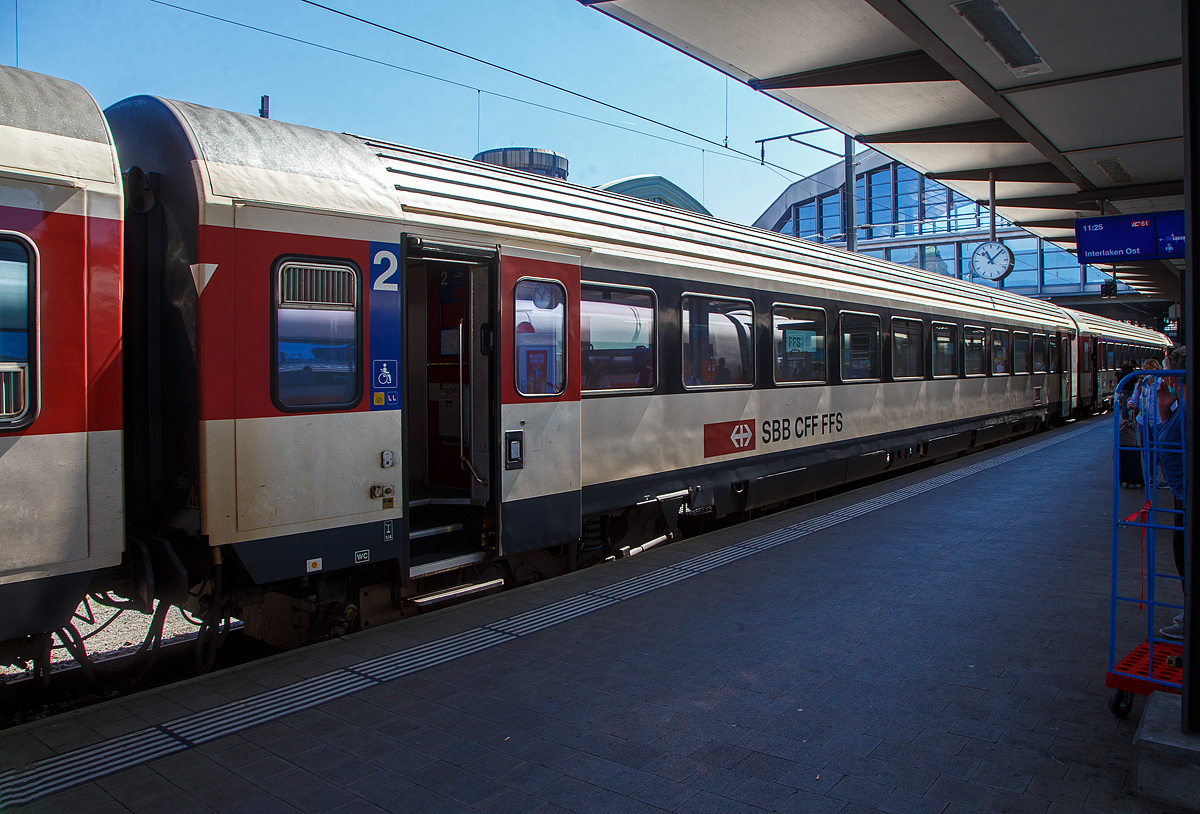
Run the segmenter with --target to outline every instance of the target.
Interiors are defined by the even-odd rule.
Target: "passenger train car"
[[[1010,294],[634,199],[393,144],[156,98],[136,96],[101,112],[81,87],[16,69],[0,67],[0,372],[0,663],[38,657],[83,595],[185,605],[213,624],[233,614],[258,638],[289,647],[519,582],[529,582],[675,538],[684,524],[746,512],[891,469],[952,456],[1102,407],[1112,396],[1106,351],[1160,357],[1169,344],[1162,335]]]

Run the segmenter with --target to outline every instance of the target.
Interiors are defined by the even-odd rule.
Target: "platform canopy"
[[[974,0],[738,0],[581,0],[976,200],[987,200],[989,173],[995,173],[999,214],[1030,232],[1074,251],[1074,218],[1183,209],[1184,172],[1180,0]],[[1147,295],[1176,301],[1183,260],[1134,263],[1114,268],[1119,279]]]

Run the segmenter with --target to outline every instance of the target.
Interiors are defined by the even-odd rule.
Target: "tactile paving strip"
[[[654,571],[436,641],[417,646],[155,726],[38,761],[24,769],[0,772],[0,809],[29,802],[195,746],[475,652],[483,650],[686,579],[778,545],[784,544],[1037,452],[1100,427],[1081,427],[1001,455],[755,538],[711,551]]]

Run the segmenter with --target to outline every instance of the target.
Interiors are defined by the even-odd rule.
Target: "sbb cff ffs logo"
[[[754,430],[755,419],[743,419],[735,421],[721,422],[704,425],[704,457],[706,458],[734,453],[752,451],[757,447]]]
[[[764,420],[761,426],[763,444],[834,434],[843,432],[843,420],[841,412],[814,415],[798,416],[794,420],[789,418]]]

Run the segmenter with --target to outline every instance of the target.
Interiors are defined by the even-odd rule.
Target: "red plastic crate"
[[[1182,681],[1182,644],[1155,641],[1153,653],[1153,663],[1151,671],[1149,642],[1143,642],[1115,665],[1114,669],[1106,674],[1106,686],[1146,696],[1155,691],[1163,691],[1180,694]],[[1172,659],[1174,666],[1167,663],[1169,657],[1178,657]]]

